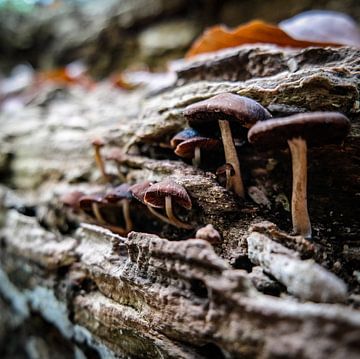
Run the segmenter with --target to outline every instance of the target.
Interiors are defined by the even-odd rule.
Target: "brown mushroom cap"
[[[70,192],[63,194],[60,198],[60,202],[61,202],[66,206],[76,209],[79,208],[79,200],[85,195],[83,192],[75,190],[75,191]]]
[[[315,112],[311,113],[305,113],[294,115],[287,117],[268,120],[263,122],[259,122],[252,127],[248,134],[248,139],[250,143],[255,144],[267,149],[283,147],[287,147],[287,141],[293,138],[301,137],[306,140],[309,146],[315,146],[327,144],[336,144],[341,143],[348,133],[350,129],[350,122],[347,117],[340,113],[334,112]]]
[[[109,202],[110,203],[115,203],[123,199],[131,200],[132,198],[132,194],[129,189],[130,189],[130,185],[126,183],[124,183],[111,189],[105,196],[105,200]]]
[[[173,202],[186,209],[190,210],[192,207],[192,203],[190,198],[186,190],[180,185],[173,181],[169,180],[165,180],[155,184],[148,188],[145,194],[144,199],[145,203],[153,207],[158,208],[165,208],[165,197],[170,196],[172,197]]]
[[[186,141],[192,138],[197,137],[201,137],[200,133],[196,130],[191,128],[186,128],[178,133],[171,139],[170,144],[172,148],[176,148],[181,142]]]
[[[174,152],[178,156],[184,158],[193,158],[195,149],[197,147],[201,149],[209,152],[221,147],[221,143],[219,140],[211,138],[203,137],[196,137],[189,139],[178,144]]]
[[[142,203],[145,204],[144,199],[145,193],[147,190],[152,184],[150,181],[143,181],[143,182],[135,184],[129,187],[129,190],[130,192],[133,196],[135,198]]]
[[[81,209],[85,211],[90,210],[92,210],[92,204],[95,203],[100,204],[104,204],[108,203],[104,200],[104,194],[102,193],[95,193],[97,194],[86,195],[82,196],[79,200],[79,205]]]
[[[257,102],[249,98],[230,93],[223,93],[206,100],[195,103],[186,107],[183,113],[188,120],[189,125],[194,128],[205,129],[209,127],[213,122],[217,127],[217,120],[227,120],[231,123],[233,122],[237,125],[242,127],[249,128],[256,122],[265,120],[271,117],[271,114],[262,106]]]
[[[92,142],[91,140],[92,145],[97,147],[101,147],[105,146],[105,143],[103,139],[99,137],[95,137],[97,138],[92,139]]]

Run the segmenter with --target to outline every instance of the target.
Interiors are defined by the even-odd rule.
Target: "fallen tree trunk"
[[[57,352],[59,356],[175,358],[251,358],[255,357],[328,358],[358,357],[360,353],[359,272],[360,253],[357,197],[360,173],[358,164],[359,142],[359,51],[352,48],[289,50],[266,47],[243,47],[219,53],[214,58],[202,57],[179,68],[177,83],[154,96],[145,87],[131,92],[117,92],[104,84],[85,97],[81,89],[60,90],[64,96],[56,97],[53,89],[43,92],[20,114],[1,119],[0,167],[8,186],[1,187],[0,196],[1,209],[0,300],[0,354],[5,358],[15,356],[17,349],[29,356]],[[291,164],[287,152],[259,152],[247,144],[239,148],[246,189],[250,188],[246,201],[240,201],[222,186],[212,171],[222,162],[221,155],[204,163],[204,168],[197,169],[179,160],[165,147],[172,135],[185,126],[182,110],[186,105],[226,90],[257,99],[275,115],[314,110],[339,110],[349,116],[353,127],[343,146],[312,149],[309,154],[309,205],[315,238],[311,241],[289,235],[290,229],[289,197],[291,192]],[[104,188],[91,156],[90,137],[101,134],[110,142],[105,152],[116,146],[127,147],[130,154],[123,155],[120,166],[128,183],[169,178],[185,187],[193,202],[192,212],[179,214],[182,219],[197,228],[210,223],[220,232],[221,240],[213,245],[201,239],[194,239],[195,233],[159,223],[138,204],[131,204],[134,231],[124,238],[98,226],[83,223],[72,226],[74,219],[59,201],[59,196],[71,190],[95,191]],[[106,163],[109,174],[116,175],[116,166]]]

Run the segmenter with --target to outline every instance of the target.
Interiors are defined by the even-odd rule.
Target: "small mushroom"
[[[133,229],[133,225],[130,214],[130,203],[132,199],[132,195],[129,189],[131,185],[124,183],[110,190],[105,196],[105,200],[110,203],[122,206],[123,215],[125,223],[125,232],[129,232]]]
[[[341,143],[348,133],[350,129],[350,123],[346,116],[340,113],[332,112],[313,112],[259,122],[251,128],[248,134],[248,138],[249,142],[263,147],[272,149],[278,147],[282,147],[289,146],[291,154],[292,160],[293,183],[291,205],[293,228],[295,234],[299,234],[306,238],[311,238],[311,225],[308,213],[307,202],[307,147],[325,144],[334,144]]]
[[[185,229],[192,229],[192,226],[179,220],[173,213],[173,204],[177,204],[182,207],[188,210],[192,209],[192,203],[190,198],[185,188],[173,181],[169,180],[165,180],[152,185],[146,190],[144,197],[144,201],[148,206],[156,208],[164,208],[167,216],[171,224],[177,227]]]
[[[195,167],[199,167],[201,160],[201,152],[204,151],[209,152],[220,147],[221,142],[216,139],[206,137],[202,137],[198,136],[200,137],[195,137],[182,142],[178,144],[174,152],[180,157],[185,158],[192,158],[192,162]]]
[[[75,190],[64,194],[60,197],[60,202],[65,206],[70,208],[74,211],[76,212],[80,209],[80,205],[79,200],[85,195],[83,192]]]
[[[206,100],[195,103],[185,108],[184,114],[187,119],[190,126],[199,129],[207,129],[212,128],[211,124],[216,123],[220,129],[225,155],[225,161],[233,167],[235,173],[230,180],[232,190],[241,198],[245,198],[245,192],[240,170],[240,165],[233,138],[232,129],[242,128],[240,127],[250,128],[255,122],[265,120],[271,117],[270,113],[258,103],[250,98],[244,97],[230,93],[223,93]]]
[[[92,140],[92,145],[94,149],[95,153],[95,160],[96,164],[100,171],[105,182],[109,182],[110,181],[110,177],[109,176],[106,172],[105,168],[105,164],[102,157],[101,152],[101,148],[104,147],[105,143],[104,142],[101,138],[96,138]]]
[[[172,138],[170,142],[170,146],[175,149],[181,142],[186,141],[192,138],[201,136],[201,134],[196,130],[192,128],[185,128],[185,129],[179,132],[175,135]]]
[[[100,208],[102,205],[106,205],[107,202],[104,199],[104,194],[102,193],[97,193],[95,194],[85,195],[80,198],[79,201],[79,205],[82,210],[87,213],[92,213],[95,217],[99,224],[106,225],[107,223],[105,219],[103,217],[101,213]]]
[[[159,213],[151,206],[146,203],[145,202],[144,198],[146,192],[148,188],[154,184],[149,181],[144,181],[130,186],[129,191],[132,193],[133,197],[146,206],[147,206],[148,210],[156,217],[162,221],[169,224],[172,224],[170,220],[166,217]]]
[[[100,225],[110,230],[115,233],[122,235],[127,235],[126,231],[121,227],[116,226],[109,224],[103,216],[100,210],[100,207],[105,207],[110,205],[105,199],[103,193],[96,193],[98,194],[86,195],[80,198],[79,203],[80,207],[85,213],[89,214],[93,214]]]

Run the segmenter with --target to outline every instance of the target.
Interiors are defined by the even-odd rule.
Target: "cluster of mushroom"
[[[185,108],[184,113],[191,128],[181,131],[170,141],[179,157],[192,158],[195,165],[199,165],[202,151],[211,151],[219,146],[219,141],[217,135],[219,128],[224,149],[225,159],[225,165],[219,170],[226,173],[226,187],[242,198],[246,197],[240,169],[240,164],[235,145],[234,138],[245,137],[244,130],[250,129],[247,135],[248,142],[268,150],[289,146],[292,158],[293,179],[292,202],[291,208],[294,233],[307,238],[311,238],[311,226],[307,206],[307,147],[325,144],[340,144],[350,130],[350,123],[347,117],[340,113],[334,112],[315,112],[298,114],[286,117],[273,119],[270,113],[257,102],[249,98],[229,93],[223,93],[206,100],[195,103]]]
[[[174,213],[174,207],[179,206],[189,210],[192,208],[192,202],[187,192],[184,187],[173,181],[169,180],[165,180],[154,184],[148,181],[145,181],[131,186],[126,183],[114,187],[103,193],[86,194],[76,191],[67,194],[61,198],[62,203],[76,211],[81,212],[86,215],[88,220],[111,230],[112,231],[121,235],[125,235],[134,229],[130,207],[133,200],[137,200],[146,206],[153,215],[164,222],[182,229],[193,229],[193,226],[178,219]],[[164,209],[165,214],[160,213],[155,209]],[[123,222],[123,226],[118,225]]]

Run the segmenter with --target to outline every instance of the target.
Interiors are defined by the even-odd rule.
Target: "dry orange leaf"
[[[341,44],[316,42],[297,40],[291,37],[277,26],[257,20],[255,20],[238,27],[232,30],[220,25],[212,27],[205,31],[194,43],[186,55],[187,58],[203,53],[211,52],[226,48],[247,44],[261,43],[274,44],[281,46],[296,47],[300,48],[312,46],[341,46]]]
[[[84,74],[76,76],[72,76],[69,72],[66,67],[62,68],[54,69],[39,73],[38,78],[39,82],[52,82],[65,85],[72,85],[77,84],[85,87],[86,88],[92,88],[94,84],[92,80]]]

